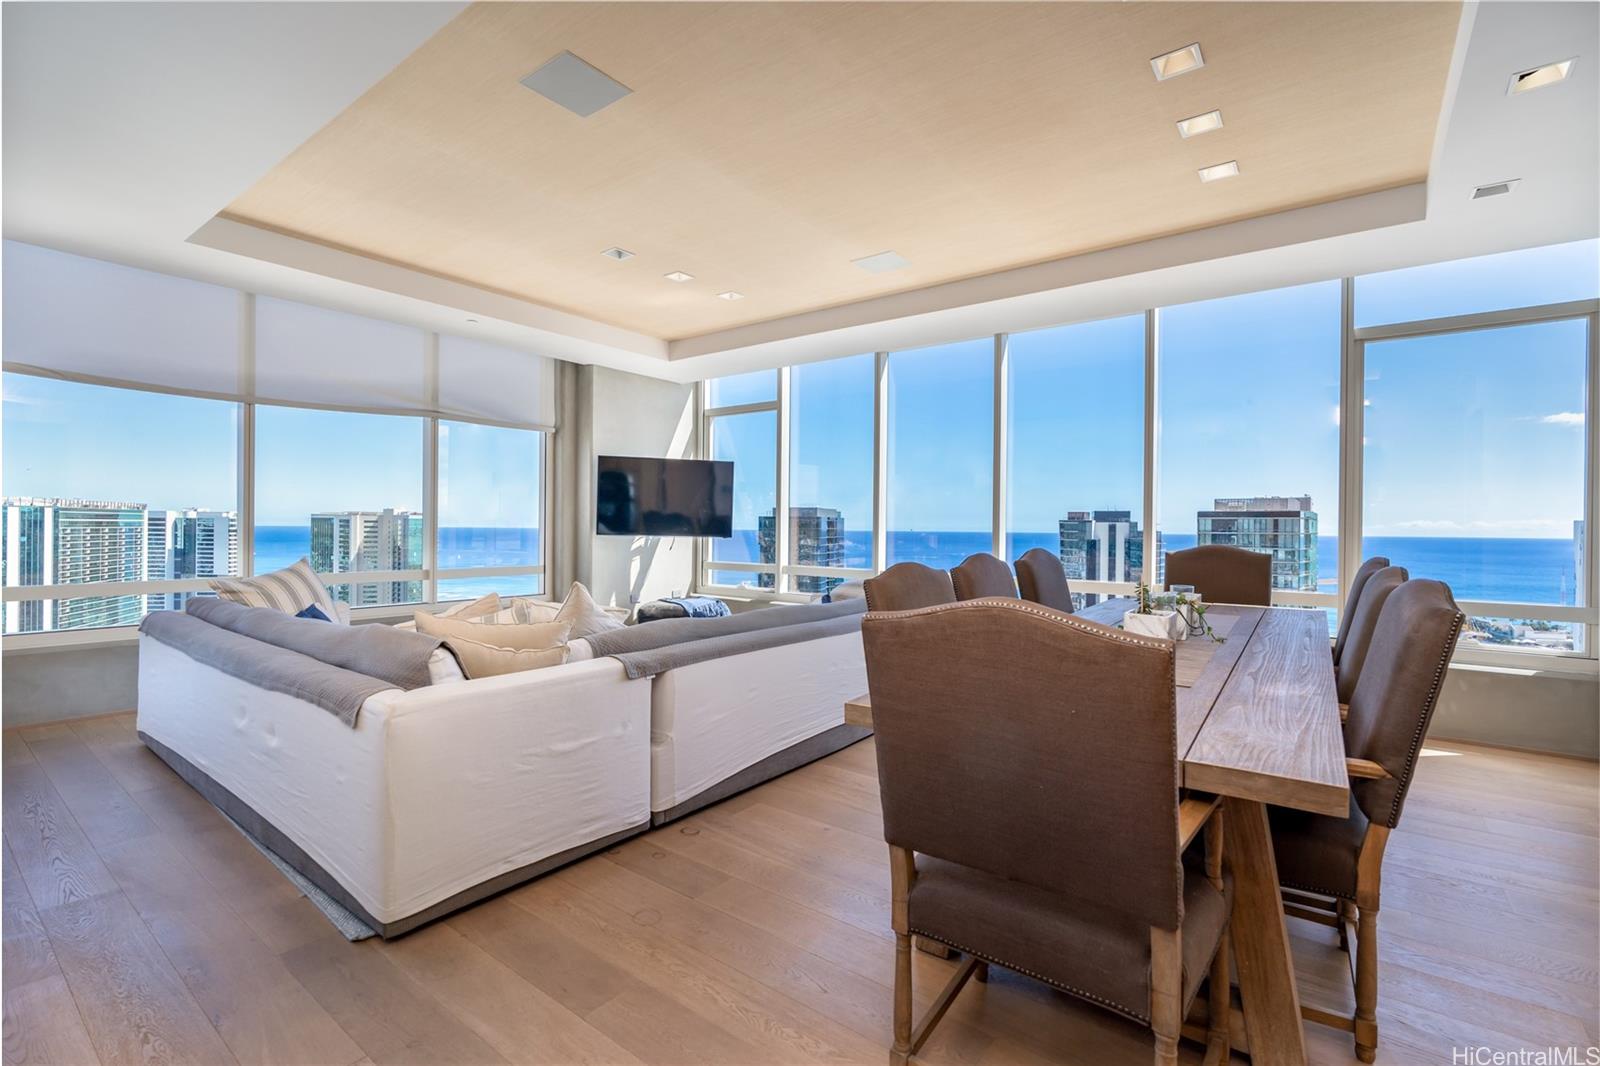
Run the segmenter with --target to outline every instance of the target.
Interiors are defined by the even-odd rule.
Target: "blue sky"
[[[1582,508],[1584,398],[1582,328],[1559,324],[1370,346],[1367,371],[1367,533],[1376,535],[1569,537]],[[1166,309],[1162,312],[1161,527],[1192,533],[1195,513],[1216,496],[1310,493],[1326,534],[1337,531],[1338,282],[1329,282]],[[8,373],[5,377],[3,491],[7,495],[81,496],[175,507],[235,508],[236,407],[226,403],[91,387]],[[1011,529],[1048,531],[1067,509],[1140,509],[1142,492],[1142,319],[1133,317],[1013,335],[1011,343]],[[984,339],[895,354],[890,363],[890,528],[956,531],[989,528],[992,342]],[[257,413],[257,513],[260,524],[299,525],[314,510],[422,507],[421,420],[260,407]],[[1593,297],[1600,292],[1600,242],[1590,241],[1357,279],[1357,322],[1362,325]],[[862,356],[799,367],[793,372],[792,503],[839,507],[851,528],[864,528],[871,515],[872,357]],[[540,464],[535,435],[455,424],[441,446],[442,525],[528,525],[534,522]],[[741,476],[734,525],[749,529],[772,504],[773,415],[742,419],[721,432],[715,452],[760,477]],[[772,375],[727,381],[718,400],[731,404],[765,398]]]

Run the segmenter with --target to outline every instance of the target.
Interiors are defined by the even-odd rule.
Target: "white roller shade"
[[[123,381],[198,392],[233,394],[239,393],[238,352],[239,295],[235,290],[91,259],[13,241],[4,242],[4,361],[9,369],[35,368],[78,378]]]
[[[543,428],[555,426],[555,382],[554,361],[546,357],[463,338],[441,334],[439,341],[439,412],[446,417],[487,420]]]
[[[265,400],[388,410],[422,411],[428,407],[424,363],[425,334],[420,329],[261,295],[255,304],[255,397]]]

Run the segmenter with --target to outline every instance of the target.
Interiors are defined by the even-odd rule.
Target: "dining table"
[[[1320,609],[1207,604],[1204,616],[1223,640],[1184,648],[1185,643],[1211,639],[1194,633],[1177,647],[1176,729],[1182,789],[1221,797],[1224,814],[1224,857],[1235,884],[1231,934],[1248,1053],[1255,1066],[1302,1066],[1306,1061],[1304,1033],[1269,824],[1268,805],[1346,818],[1351,797],[1325,610]],[[1135,601],[1113,597],[1077,611],[1076,617],[1115,626]],[[846,722],[871,728],[870,694],[845,703]]]

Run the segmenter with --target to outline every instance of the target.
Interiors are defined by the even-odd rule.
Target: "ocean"
[[[1416,576],[1446,581],[1458,599],[1572,605],[1575,601],[1574,545],[1571,539],[1523,539],[1370,537],[1363,540],[1363,556],[1384,555]],[[992,550],[989,532],[947,532],[891,531],[889,547],[890,562],[911,559],[942,569],[954,567],[970,554]],[[1337,593],[1338,537],[1318,537],[1319,590]],[[734,544],[718,549],[718,558],[731,561],[757,561],[759,551],[756,530],[735,530]],[[1022,533],[1011,533],[1009,555],[1014,558],[1034,546],[1056,551],[1060,545],[1056,532]],[[846,532],[845,567],[870,567],[871,547],[869,534]],[[1193,546],[1195,535],[1163,534],[1163,545],[1169,552]]]
[[[1373,537],[1364,539],[1363,556],[1385,555],[1415,575],[1446,581],[1459,599],[1572,605],[1575,601],[1574,546],[1570,539]],[[529,565],[539,558],[538,529],[495,527],[443,527],[438,562],[443,569]],[[892,531],[889,544],[890,561],[914,559],[939,568],[952,568],[972,553],[991,550],[988,532]],[[285,566],[310,553],[308,526],[256,526],[255,569],[258,574]],[[447,582],[451,596],[479,595],[491,591],[531,591],[538,578],[484,578]],[[758,561],[759,548],[756,530],[736,530],[731,543],[718,545],[717,557],[730,561]],[[1318,539],[1320,590],[1337,592],[1338,537],[1325,536]],[[1009,554],[1012,558],[1033,547],[1058,550],[1058,536],[1055,532],[1012,533]],[[844,566],[868,567],[871,559],[870,535],[847,531]],[[1194,546],[1195,535],[1166,534],[1163,543],[1168,551]]]
[[[540,530],[532,528],[502,527],[441,527],[438,560],[441,569],[536,565],[540,557]],[[259,574],[288,566],[310,553],[310,531],[308,526],[258,525],[255,529],[255,572]],[[497,577],[449,580],[440,583],[442,598],[475,598],[493,591],[508,594],[535,594],[542,591],[541,578],[535,575],[516,577]]]

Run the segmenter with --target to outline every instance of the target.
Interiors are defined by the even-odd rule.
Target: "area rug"
[[[228,818],[229,823],[288,879],[294,887],[314,905],[347,940],[354,942],[372,938],[377,933],[359,918],[306,878],[232,819]]]

